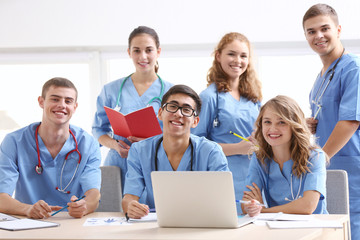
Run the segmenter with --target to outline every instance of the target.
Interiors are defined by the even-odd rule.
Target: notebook
[[[252,222],[255,219],[247,216],[239,217],[237,215],[236,204],[232,176],[232,172],[194,171],[153,171],[151,174],[154,197],[158,225],[161,227],[192,227],[215,228],[235,228],[240,227]]]

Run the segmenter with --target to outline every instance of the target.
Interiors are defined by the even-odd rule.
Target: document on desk
[[[277,213],[262,213],[257,216],[256,215],[256,220],[271,221],[309,221],[314,219],[314,216],[312,215],[291,214],[286,214],[281,212]]]
[[[268,221],[267,224],[269,228],[276,229],[282,229],[301,228],[342,228],[343,226],[340,221],[328,220],[319,220],[315,219],[317,220],[303,221]]]
[[[105,106],[104,108],[109,120],[115,134],[126,138],[130,136],[133,136],[142,138],[146,138],[154,136],[162,133],[162,131],[154,110],[152,106],[146,107],[136,111],[130,113],[125,115],[111,108]]]
[[[103,217],[101,218],[87,218],[83,226],[108,226],[125,225],[130,225],[126,220],[126,218],[124,217]]]
[[[131,218],[130,217],[129,222],[146,222],[157,221],[157,217],[156,213],[149,213],[148,215],[143,217],[139,219],[135,219]]]
[[[3,221],[7,221],[16,220],[19,219],[12,216],[2,213],[0,213],[0,222]]]
[[[60,225],[57,223],[39,220],[29,219],[17,219],[15,220],[5,221],[1,221],[0,224],[0,229],[1,229],[12,231],[25,230],[32,229],[45,228],[52,227],[56,227]]]

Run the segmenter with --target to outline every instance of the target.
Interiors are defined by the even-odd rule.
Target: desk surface
[[[252,224],[236,229],[184,228],[159,228],[156,222],[150,222],[134,223],[130,225],[114,226],[82,226],[87,218],[108,217],[124,217],[123,213],[117,212],[110,213],[98,212],[90,214],[80,219],[75,219],[69,216],[65,211],[47,220],[60,223],[60,227],[29,230],[11,232],[13,231],[0,230],[0,239],[80,239],[167,239],[246,239],[267,240],[274,239],[278,240],[315,239],[346,239],[346,235],[344,229],[317,228],[301,229],[270,229],[266,226],[259,226]],[[340,220],[346,226],[349,219],[347,215],[316,215],[316,218],[330,220]]]

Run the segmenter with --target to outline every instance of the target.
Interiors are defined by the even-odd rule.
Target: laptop
[[[154,197],[156,211],[158,224],[161,227],[184,227],[217,228],[235,228],[240,227],[252,222],[255,219],[248,216],[238,217],[237,213],[232,174],[231,172],[209,171],[153,171],[151,174]]]

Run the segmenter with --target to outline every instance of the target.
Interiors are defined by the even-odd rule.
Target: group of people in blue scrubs
[[[99,197],[100,161],[99,144],[110,149],[104,164],[120,166],[123,194],[123,209],[129,217],[138,218],[146,215],[154,205],[150,171],[232,171],[236,198],[248,202],[238,206],[238,213],[256,214],[260,212],[315,213],[326,213],[326,168],[346,170],[349,174],[350,192],[351,228],[353,239],[360,239],[360,201],[358,196],[357,173],[360,167],[359,100],[360,61],[358,57],[347,52],[340,41],[341,28],[335,9],[325,4],[315,4],[303,16],[303,28],[310,47],[320,56],[323,66],[315,82],[309,98],[313,117],[306,119],[296,102],[286,96],[277,96],[261,106],[262,97],[261,84],[254,69],[252,50],[249,40],[242,34],[234,32],[224,35],[214,51],[214,60],[207,77],[208,86],[199,96],[189,86],[175,85],[165,81],[157,74],[159,66],[157,60],[161,52],[159,37],[153,29],[141,25],[130,33],[128,44],[128,53],[135,67],[134,73],[105,85],[97,99],[97,109],[94,120],[92,133],[99,143],[79,128],[69,125],[69,121],[77,106],[75,87],[53,85],[48,89],[61,92],[46,97],[47,89],[39,101],[44,110],[43,120],[8,135],[1,144],[0,161],[0,212],[25,215],[36,218],[46,217],[60,205],[69,204],[69,215],[80,217],[96,209]],[[164,134],[145,139],[134,136],[126,138],[114,134],[105,112],[104,105],[125,114],[152,105]],[[60,110],[44,108],[47,99]],[[310,134],[315,134],[318,146],[311,144]],[[80,195],[86,195],[85,199],[75,202]],[[16,187],[15,199],[10,198]],[[33,186],[45,185],[38,189]]]

